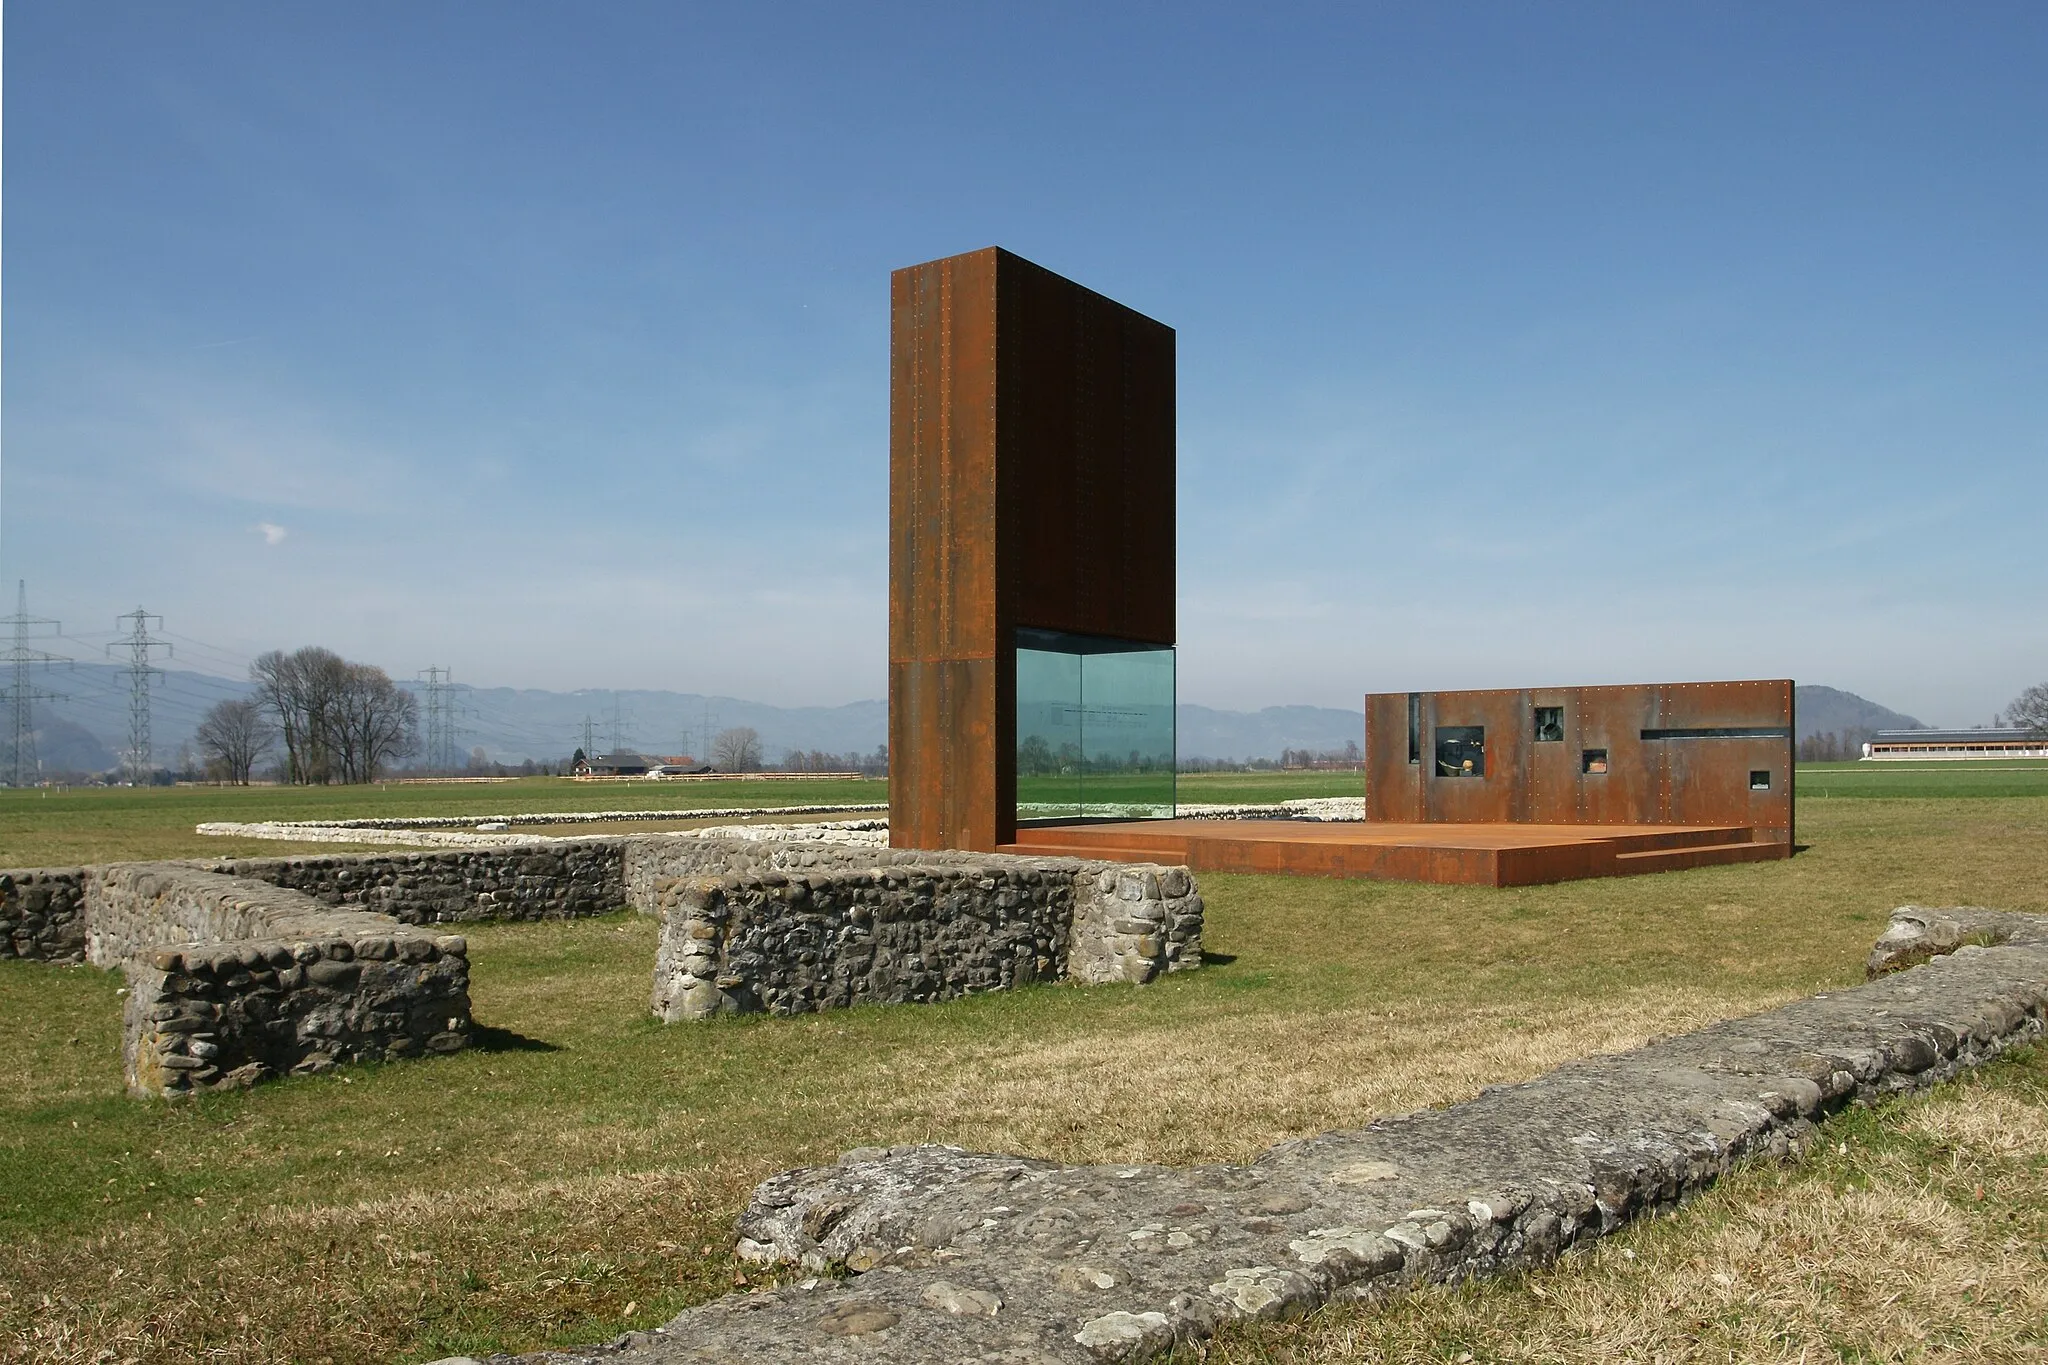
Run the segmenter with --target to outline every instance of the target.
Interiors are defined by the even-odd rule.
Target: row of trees
[[[887,746],[882,744],[875,752],[864,754],[858,751],[851,751],[841,754],[815,750],[788,749],[783,758],[781,770],[789,772],[858,772],[868,776],[886,776],[888,763]]]
[[[249,671],[257,690],[254,697],[220,701],[207,712],[194,736],[216,780],[247,785],[257,764],[283,742],[282,779],[293,784],[366,783],[418,746],[418,703],[411,693],[397,686],[380,667],[347,661],[329,649],[311,646],[293,652],[271,651],[254,660]]]
[[[374,780],[380,768],[412,752],[417,747],[418,703],[411,693],[397,686],[381,668],[347,661],[332,651],[311,645],[289,654],[274,650],[256,658],[250,669],[263,707],[276,726],[284,745],[286,781],[297,784],[364,783]]]
[[[1810,734],[1797,743],[1797,761],[1804,763],[1858,760],[1862,757],[1862,745],[1874,739],[1876,732],[1872,729],[1851,727],[1839,731]]]
[[[1348,741],[1343,749],[1314,751],[1308,749],[1283,748],[1279,762],[1282,769],[1321,769],[1338,770],[1363,769],[1363,755],[1360,745],[1355,741]]]

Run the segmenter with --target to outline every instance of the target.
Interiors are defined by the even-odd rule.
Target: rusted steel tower
[[[899,269],[892,277],[890,631],[891,838],[895,846],[992,850],[1013,840],[1017,819],[1017,655],[1020,629],[1036,640],[1085,640],[1087,649],[1170,649],[1175,640],[1175,335],[1173,329],[997,247]]]

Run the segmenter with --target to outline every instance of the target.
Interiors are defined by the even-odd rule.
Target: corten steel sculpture
[[[993,850],[1012,841],[1016,825],[1016,631],[1026,627],[1167,647],[1175,640],[1175,335],[1172,329],[997,247],[899,269],[892,277],[890,623],[890,830],[895,847]]]
[[[1789,846],[1793,843],[1794,685],[1791,679],[1538,689],[1372,694],[1366,698],[1366,817],[1371,822],[1743,826],[1758,840]]]
[[[1790,681],[1371,696],[1367,705],[1368,819],[1346,824],[1171,819],[1172,793],[1172,648],[1175,637],[1175,335],[1168,327],[997,248],[900,269],[892,278],[890,634],[890,838],[896,847],[1018,852],[1183,863],[1202,869],[1515,885],[1786,857],[1792,844],[1792,685]],[[1029,770],[1031,823],[1019,829],[1019,759]],[[1102,819],[1114,810],[1156,818]]]

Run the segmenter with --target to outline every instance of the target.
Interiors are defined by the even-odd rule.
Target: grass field
[[[341,846],[199,836],[192,831],[201,822],[467,816],[553,812],[643,810],[879,803],[887,801],[887,782],[879,779],[621,782],[582,782],[559,778],[531,778],[490,784],[388,784],[354,787],[246,787],[0,789],[0,867],[72,865],[87,862],[167,857],[258,856],[295,851],[337,852]],[[1278,801],[1297,797],[1358,794],[1360,778],[1346,773],[1188,774],[1179,778],[1182,800],[1207,802]]]
[[[2048,912],[2048,772],[2007,770],[2023,792],[1981,795],[1976,774],[1898,772],[1913,794],[1834,796],[1804,768],[1796,860],[1510,891],[1258,877],[1205,876],[1213,966],[1141,989],[1045,987],[939,1005],[663,1027],[645,1014],[653,924],[627,915],[563,924],[481,926],[470,933],[475,1013],[488,1045],[451,1059],[354,1069],[166,1107],[120,1094],[118,977],[83,968],[0,965],[0,1359],[388,1361],[600,1339],[734,1287],[730,1220],[764,1175],[862,1144],[933,1140],[1075,1160],[1239,1161],[1277,1140],[1469,1096],[1481,1087],[1852,981],[1892,905],[1966,903]],[[1685,1211],[1544,1274],[1232,1335],[1206,1350],[1217,1361],[1655,1359],[2039,1359],[2048,1262],[2048,1064],[2038,1055],[1928,1097],[1835,1125],[1827,1152],[1791,1171],[1755,1168]],[[347,793],[114,792],[0,796],[7,863],[91,859],[99,837],[131,856],[188,852],[196,820],[292,816],[567,809],[625,808],[638,787],[524,783]],[[1356,790],[1350,775],[1186,778],[1182,799],[1267,800]],[[683,807],[680,783],[650,790],[651,805]]]

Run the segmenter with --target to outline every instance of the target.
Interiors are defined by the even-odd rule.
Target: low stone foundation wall
[[[173,1095],[246,1084],[275,1075],[317,1072],[338,1064],[460,1050],[470,1030],[466,945],[461,938],[428,935],[383,915],[325,906],[298,892],[209,873],[182,864],[117,864],[88,871],[88,958],[97,965],[123,969],[129,988],[124,1014],[124,1061],[129,1087],[135,1093]]]
[[[85,959],[85,869],[79,868],[0,870],[0,957],[72,964]]]
[[[834,846],[733,849],[732,860],[754,865],[716,879],[650,872],[685,861],[669,849],[642,856],[643,877],[634,886],[663,922],[651,996],[654,1013],[669,1022],[758,1009],[784,1014],[870,1003],[928,1002],[1048,980],[1143,983],[1164,972],[1200,966],[1202,904],[1185,869],[1004,856],[884,850],[885,858],[845,856]]]
[[[972,863],[989,856],[948,851],[905,850],[826,840],[681,837],[628,837],[623,855],[623,876],[626,903],[642,913],[656,914],[669,887],[679,881],[702,877],[763,876],[774,873],[808,875],[814,872],[903,866]]]
[[[603,837],[515,846],[413,852],[211,861],[202,864],[207,870],[300,891],[332,906],[356,906],[412,924],[567,918],[606,913],[625,905],[624,838]]]
[[[729,1296],[601,1348],[520,1358],[538,1365],[660,1365],[735,1360],[916,1363],[1141,1361],[1207,1336],[1230,1319],[1294,1317],[1330,1300],[1385,1298],[1416,1285],[1545,1264],[1568,1248],[1683,1200],[1750,1157],[1793,1154],[1834,1111],[1950,1078],[2048,1030],[2048,918],[1981,911],[1905,909],[1892,923],[1874,967],[1923,955],[1925,965],[1615,1056],[1582,1059],[1526,1084],[1491,1087],[1469,1102],[1280,1145],[1246,1167],[1073,1166],[931,1146],[849,1151],[836,1166],[787,1172],[762,1184],[739,1224],[741,1255],[808,1268],[816,1276],[792,1287]]]
[[[170,1095],[362,1060],[458,1050],[470,1031],[466,944],[408,926],[482,920],[527,920],[603,913],[627,902],[664,920],[654,977],[654,1011],[671,1021],[752,1009],[788,1013],[870,1002],[930,1001],[1050,979],[1138,983],[1201,963],[1202,902],[1186,869],[734,837],[658,836],[564,840],[510,847],[0,872],[7,954],[122,968],[130,977],[125,1050],[131,1088]]]

